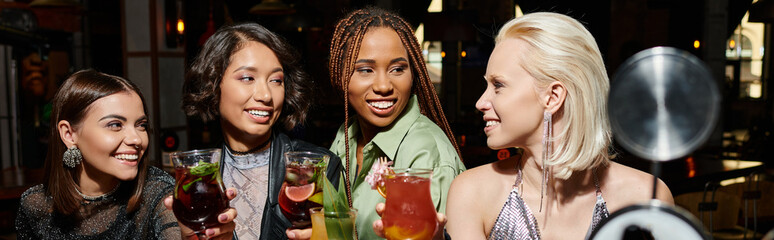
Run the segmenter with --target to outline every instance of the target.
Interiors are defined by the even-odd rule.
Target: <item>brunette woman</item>
[[[193,234],[190,230],[179,228],[173,213],[163,205],[162,199],[171,194],[174,186],[174,178],[157,168],[150,167],[147,158],[149,122],[142,94],[134,84],[122,78],[101,73],[91,70],[84,70],[74,74],[65,81],[53,99],[49,147],[44,169],[46,173],[43,184],[32,187],[23,194],[16,222],[19,239],[179,239]],[[234,210],[230,209],[219,216],[225,224],[208,230],[211,237],[229,239],[232,235]]]
[[[222,176],[225,186],[235,188],[240,192],[230,203],[239,213],[236,219],[236,236],[245,239],[285,239],[285,230],[292,225],[281,213],[278,198],[285,175],[284,153],[290,151],[307,151],[324,153],[331,156],[327,171],[327,177],[337,184],[341,165],[339,158],[326,149],[289,137],[283,133],[303,123],[311,103],[309,78],[301,68],[300,59],[295,50],[278,35],[255,23],[246,23],[221,28],[207,40],[187,75],[183,90],[183,108],[188,116],[197,116],[206,121],[219,120],[224,135]]]

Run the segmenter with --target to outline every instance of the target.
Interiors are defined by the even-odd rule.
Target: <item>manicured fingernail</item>
[[[210,229],[207,229],[206,231],[206,235],[210,237],[214,235],[215,234],[214,230]]]
[[[229,190],[228,188],[227,193],[229,196],[234,196],[235,194],[234,190],[230,189]]]
[[[222,222],[227,220],[228,219],[227,215],[223,214],[222,213],[219,217],[219,221],[220,221]]]

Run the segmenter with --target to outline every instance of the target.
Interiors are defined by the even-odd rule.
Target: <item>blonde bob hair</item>
[[[608,165],[612,157],[610,124],[608,119],[606,106],[609,88],[609,82],[604,64],[599,50],[593,37],[582,24],[570,17],[556,13],[541,12],[531,13],[509,21],[500,30],[495,40],[497,44],[506,39],[521,39],[530,46],[521,50],[520,59],[521,65],[535,80],[536,90],[544,89],[556,80],[562,83],[567,93],[559,114],[555,114],[554,118],[561,117],[566,124],[560,129],[554,130],[555,134],[549,138],[554,144],[554,152],[546,160],[546,164],[553,167],[553,177],[567,179],[575,172]]]

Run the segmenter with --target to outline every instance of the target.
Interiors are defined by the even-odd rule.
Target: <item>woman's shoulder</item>
[[[452,187],[455,190],[461,190],[468,193],[478,192],[483,193],[488,192],[489,190],[501,187],[503,178],[512,178],[510,172],[502,170],[504,162],[495,162],[476,167],[462,172],[453,180]]]
[[[22,193],[21,200],[22,205],[25,201],[34,201],[43,200],[47,198],[48,197],[46,193],[46,187],[42,185],[44,184],[39,184],[34,186],[33,186]]]
[[[447,137],[442,133],[436,135],[425,133],[410,132],[398,143],[396,158],[406,158],[413,159],[413,163],[421,162],[424,164],[428,164],[434,167],[449,167],[457,171],[461,171],[465,169],[464,165],[456,150]]]
[[[456,151],[443,130],[425,116],[421,115],[414,123],[406,133],[402,146],[408,145],[408,149],[431,149],[433,148],[447,150],[453,150],[456,154]]]
[[[432,136],[445,136],[445,132],[434,122],[424,115],[420,115],[412,125],[408,133],[409,134],[414,135],[431,137]]]
[[[144,195],[150,199],[154,199],[159,197],[168,195],[172,193],[175,183],[175,179],[171,175],[164,171],[154,166],[148,167],[147,179],[143,188]]]
[[[47,210],[51,208],[51,204],[50,199],[47,194],[45,188],[43,184],[39,184],[32,187],[26,190],[22,195],[20,200],[20,204],[21,208],[26,209],[30,211],[43,211]]]
[[[25,199],[29,197],[45,196],[45,188],[43,184],[39,184],[33,186],[28,189],[21,195],[21,199]]]
[[[653,180],[653,176],[650,174],[634,168],[615,162],[610,162],[609,166],[607,167],[604,175],[605,183],[608,187],[612,187],[618,191],[624,191],[628,188],[632,186],[636,186],[649,185]]]
[[[464,208],[477,213],[466,212],[463,215],[468,217],[477,216],[481,217],[482,221],[492,215],[496,216],[497,212],[490,212],[491,208],[493,207],[498,209],[507,198],[508,193],[516,178],[515,171],[511,171],[502,168],[502,163],[496,162],[477,167],[464,171],[453,180],[449,190],[449,205],[447,206],[447,213],[453,214],[454,213],[461,214],[457,211],[449,210],[448,208]],[[462,215],[455,215],[458,217]]]
[[[174,177],[173,177],[168,173],[154,166],[149,166],[148,171],[147,178],[149,182],[159,182],[174,185],[175,181]]]
[[[627,206],[633,204],[642,203],[652,198],[653,184],[653,175],[612,161],[602,177],[603,193],[609,206]],[[659,189],[658,198],[670,202],[672,198],[667,186],[659,179],[657,183]]]

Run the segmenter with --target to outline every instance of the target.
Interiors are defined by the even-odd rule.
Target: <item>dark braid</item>
[[[351,78],[363,38],[368,29],[378,27],[387,27],[393,29],[399,36],[407,52],[412,70],[413,84],[412,92],[418,96],[418,102],[421,113],[429,118],[443,130],[461,158],[461,154],[455,138],[442,110],[440,102],[428,74],[420,47],[414,35],[413,29],[409,23],[394,13],[376,7],[369,7],[351,12],[338,22],[334,31],[331,43],[329,65],[329,71],[332,85],[342,91],[344,97],[345,119],[344,129],[346,158],[345,164],[345,184],[350,207],[352,203],[351,196],[349,169],[350,162],[348,129],[349,121],[349,103],[347,95],[349,82]]]

